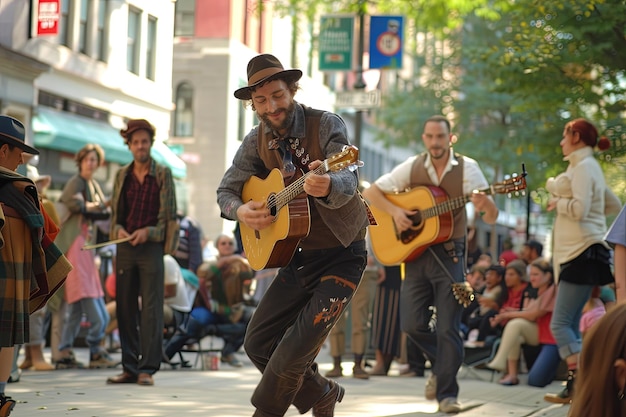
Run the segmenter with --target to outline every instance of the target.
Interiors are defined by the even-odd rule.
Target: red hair
[[[598,139],[598,132],[595,126],[590,122],[582,118],[571,120],[566,126],[566,130],[572,133],[577,132],[581,140],[588,146],[593,148],[597,146],[602,151],[606,150],[610,148],[610,140],[604,136]]]

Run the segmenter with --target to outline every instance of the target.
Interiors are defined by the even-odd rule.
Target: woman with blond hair
[[[584,339],[579,364],[578,375],[575,385],[576,394],[573,398],[568,417],[608,416],[615,417],[626,417],[626,304],[622,303],[610,309],[592,328]]]

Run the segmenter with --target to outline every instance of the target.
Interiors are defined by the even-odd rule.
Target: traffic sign
[[[327,16],[322,16],[320,22],[319,45],[319,67],[320,71],[347,71],[352,69],[354,42],[354,16],[345,16],[329,15]]]
[[[371,16],[370,21],[370,60],[369,69],[402,69],[403,24],[403,16]]]
[[[381,91],[379,90],[366,91],[362,90],[353,90],[351,91],[341,91],[336,93],[335,107],[340,108],[344,108],[367,109],[380,107],[381,99]]]

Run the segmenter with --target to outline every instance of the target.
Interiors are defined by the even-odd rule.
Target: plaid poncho
[[[0,167],[0,323],[0,346],[11,346],[28,341],[28,320],[29,314],[43,307],[46,302],[63,283],[72,266],[69,262],[54,244],[44,227],[46,219],[40,208],[37,191],[32,181],[12,171]]]

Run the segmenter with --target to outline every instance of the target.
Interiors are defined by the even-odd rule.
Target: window
[[[106,27],[108,12],[107,4],[108,4],[107,0],[99,0],[98,9],[97,21],[96,42],[96,49],[94,57],[99,60],[106,62],[107,58],[107,50]]]
[[[174,119],[174,135],[178,137],[188,137],[193,136],[193,88],[188,82],[183,82],[177,87],[176,96],[176,105]]]
[[[174,36],[193,36],[195,27],[194,23],[195,9],[195,0],[177,0],[175,7],[175,19]]]
[[[70,0],[61,0],[61,13],[59,25],[59,41],[61,45],[69,46],[69,32],[68,28],[69,20],[69,4]]]
[[[136,74],[139,74],[139,47],[140,25],[140,12],[136,9],[133,8],[129,9],[128,24],[127,51],[127,70]]]
[[[147,36],[146,61],[146,78],[151,80],[155,80],[156,58],[156,47],[157,25],[157,18],[150,15],[148,19]]]
[[[81,0],[80,12],[79,35],[79,52],[86,54],[88,53],[87,49],[88,39],[88,26],[89,4],[89,0]]]

